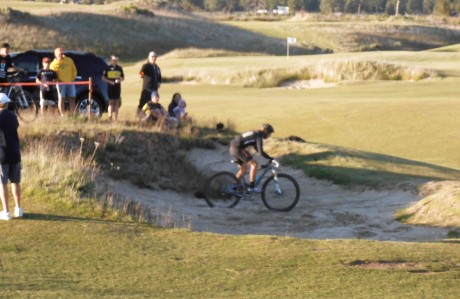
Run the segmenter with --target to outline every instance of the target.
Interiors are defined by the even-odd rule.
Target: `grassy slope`
[[[337,20],[316,20],[292,19],[287,22],[266,22],[254,21],[242,22],[228,21],[218,22],[194,15],[180,14],[153,9],[154,17],[136,14],[124,14],[125,8],[132,4],[137,7],[151,9],[153,7],[143,5],[141,1],[124,1],[102,6],[98,5],[63,5],[37,2],[4,0],[0,2],[0,10],[8,7],[32,14],[27,16],[13,16],[9,22],[0,24],[3,30],[2,39],[10,41],[14,50],[24,50],[32,48],[53,48],[57,45],[94,52],[102,56],[106,56],[113,52],[119,53],[122,60],[132,62],[143,58],[152,47],[161,54],[180,48],[223,49],[245,53],[250,52],[280,55],[286,54],[286,36],[294,36],[298,37],[298,44],[290,47],[291,54],[304,54],[328,51],[338,52],[359,51],[365,49],[383,50],[390,49],[418,50],[432,48],[460,42],[459,38],[454,28],[442,25],[442,19],[431,23],[403,18],[391,22],[371,20],[338,22]]]

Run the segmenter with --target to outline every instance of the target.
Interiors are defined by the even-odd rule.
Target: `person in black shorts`
[[[1,161],[0,174],[1,181],[0,188],[0,197],[3,209],[0,213],[0,220],[12,220],[8,205],[8,194],[9,194],[7,186],[8,181],[11,182],[12,188],[12,193],[15,203],[15,207],[13,217],[18,218],[23,218],[23,211],[21,207],[21,156],[18,132],[19,123],[16,114],[6,108],[11,101],[4,93],[0,93],[0,137],[0,163]]]
[[[110,55],[110,64],[103,72],[102,80],[108,84],[108,95],[109,99],[108,114],[110,120],[112,120],[112,115],[115,121],[118,119],[118,112],[121,105],[121,83],[124,79],[124,73],[122,67],[118,65],[118,57],[114,55]]]
[[[152,92],[157,92],[161,84],[162,80],[161,71],[159,67],[156,63],[157,54],[153,51],[150,51],[148,58],[148,62],[143,65],[139,73],[140,77],[143,79],[143,83],[141,95],[138,106],[137,111],[137,116],[141,115],[140,113],[145,104],[149,102],[152,97]]]
[[[275,160],[263,150],[263,140],[271,136],[274,131],[273,127],[269,124],[263,123],[260,130],[248,131],[234,138],[230,143],[229,152],[232,157],[240,166],[240,168],[236,175],[237,179],[242,179],[247,170],[247,165],[250,165],[249,180],[250,183],[248,191],[253,192],[259,192],[261,191],[254,187],[255,177],[256,179],[258,165],[257,161],[253,159],[252,155],[248,152],[247,148],[252,147],[263,157],[269,160]]]
[[[41,114],[45,113],[44,112],[45,106],[55,106],[57,102],[56,94],[57,96],[55,85],[47,84],[47,82],[53,82],[57,81],[57,74],[52,70],[50,68],[51,59],[45,56],[42,60],[42,68],[38,72],[36,78],[36,82],[41,84],[40,87],[40,104]]]

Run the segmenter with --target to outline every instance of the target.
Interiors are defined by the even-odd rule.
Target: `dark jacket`
[[[1,164],[13,164],[20,163],[21,161],[20,145],[19,144],[18,130],[19,124],[17,116],[12,112],[6,109],[0,109],[0,129],[3,133],[4,139],[6,146],[2,149],[4,149],[4,158]]]

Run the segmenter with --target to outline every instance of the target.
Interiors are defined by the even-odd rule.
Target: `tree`
[[[435,2],[437,0],[424,0],[423,3],[423,13],[426,14],[432,14],[434,10]]]
[[[321,0],[320,5],[320,11],[323,13],[342,12],[344,12],[345,4],[345,0]]]
[[[344,12],[349,13],[355,13],[360,14],[361,12],[362,4],[362,0],[346,0],[345,3]]]
[[[407,7],[407,12],[410,14],[422,14],[423,12],[423,0],[408,0]]]
[[[240,3],[241,6],[243,10],[248,11],[255,11],[259,9],[266,9],[267,7],[266,1],[262,0],[241,0]]]
[[[320,5],[320,12],[325,14],[329,14],[333,12],[332,7],[332,0],[321,0]]]
[[[388,0],[386,4],[385,11],[385,13],[389,15],[393,15],[397,16],[406,12],[406,0]]]
[[[288,5],[291,13],[292,12],[302,10],[304,8],[303,5],[304,4],[302,0],[288,0]]]
[[[440,15],[449,16],[451,12],[450,4],[450,0],[436,0],[434,8],[434,13]]]
[[[224,11],[224,10],[226,6],[226,1],[224,0],[205,0],[205,8],[210,11]]]
[[[460,11],[460,0],[454,0],[453,6],[453,10],[458,14]]]
[[[304,0],[304,9],[311,12],[319,12],[320,2],[322,1],[318,0]]]

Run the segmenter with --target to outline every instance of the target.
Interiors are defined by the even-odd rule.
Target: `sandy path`
[[[275,212],[267,210],[259,197],[254,196],[252,201],[242,201],[234,209],[221,209],[209,208],[203,199],[197,199],[191,194],[179,194],[168,191],[156,192],[144,189],[139,189],[125,182],[117,183],[114,188],[121,198],[130,198],[141,203],[150,208],[151,215],[156,215],[158,225],[173,227],[187,227],[195,231],[228,234],[257,234],[289,236],[299,238],[326,239],[358,239],[416,241],[431,241],[444,239],[449,229],[419,226],[406,225],[394,220],[394,212],[419,199],[415,194],[399,190],[377,191],[356,191],[346,190],[338,186],[306,177],[301,171],[285,168],[280,172],[287,172],[297,179],[301,188],[301,198],[297,206],[290,212]],[[235,167],[230,163],[226,147],[220,147],[216,150],[196,149],[190,152],[189,158],[199,169],[207,170],[210,174],[220,170],[234,171]]]

